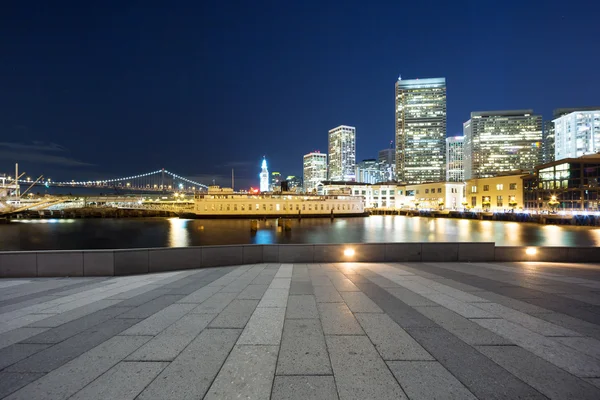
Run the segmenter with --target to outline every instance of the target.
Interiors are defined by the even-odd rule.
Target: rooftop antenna
[[[400,73],[398,79],[399,81],[402,80],[401,75]]]

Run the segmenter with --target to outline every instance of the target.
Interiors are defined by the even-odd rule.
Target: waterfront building
[[[509,211],[513,209],[522,210],[524,206],[523,195],[523,185],[522,178],[528,174],[521,171],[514,171],[511,173],[485,178],[475,178],[467,180],[465,186],[466,195],[465,198],[467,208],[482,210],[499,211]]]
[[[451,182],[464,182],[464,136],[454,136],[446,138],[446,181]]]
[[[392,147],[378,151],[378,156],[379,168],[381,173],[381,177],[382,181],[390,182],[395,180],[396,174],[396,168],[395,149]]]
[[[464,183],[460,182],[429,182],[431,183],[413,184],[407,184],[405,188],[405,202],[402,208],[413,208],[438,210],[445,209],[454,210],[462,207],[464,188]]]
[[[576,211],[600,211],[600,154],[592,154],[574,158],[565,158],[535,167],[534,173],[523,178],[525,205],[527,209],[548,210],[555,207],[559,210]]]
[[[374,184],[381,181],[381,175],[378,161],[375,159],[366,159],[356,165],[356,180],[357,182]]]
[[[503,172],[518,170],[531,170],[540,163],[541,157],[542,125],[542,116],[533,114],[533,110],[509,110],[507,111],[492,111],[472,112],[469,120],[463,124],[464,142],[464,176],[466,180],[477,178],[491,177]]]
[[[313,193],[316,189],[317,183],[327,180],[327,154],[323,154],[317,151],[307,154],[303,156],[303,180],[304,184],[303,187],[305,193]]]
[[[268,192],[269,190],[269,177],[267,164],[266,159],[264,156],[263,159],[261,166],[260,181],[260,191],[263,192]]]
[[[555,136],[554,121],[545,121],[543,127],[542,159],[542,163],[548,163],[554,161],[555,157]]]
[[[371,184],[356,182],[345,182],[325,181],[318,184],[317,189],[318,194],[323,195],[344,195],[356,197],[359,196],[364,199],[365,208],[390,209],[400,208],[404,203],[404,186],[393,183],[385,183]]]
[[[280,191],[281,189],[281,183],[282,181],[280,172],[272,172],[271,175],[271,191]]]
[[[355,181],[356,153],[356,128],[350,126],[342,125],[330,130],[328,136],[328,148],[329,152],[328,156],[329,160],[328,169],[328,179],[334,181]]]
[[[594,154],[600,152],[600,107],[593,109],[561,109],[555,110],[555,119],[553,120],[555,136],[555,155],[554,160],[559,160],[569,158],[576,158],[588,154]]]
[[[445,163],[446,115],[446,85],[445,78],[403,80],[399,78],[395,85],[395,120],[396,142],[396,177],[399,182],[414,183],[442,181],[445,179]]]

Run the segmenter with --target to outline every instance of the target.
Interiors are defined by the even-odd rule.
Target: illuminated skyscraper
[[[542,154],[542,163],[549,163],[555,160],[555,136],[554,121],[544,121],[543,126],[543,131]]]
[[[464,143],[464,136],[455,136],[446,138],[446,182],[464,182]]]
[[[281,174],[280,172],[272,172],[271,175],[271,188],[270,186],[271,191],[277,191],[281,190],[281,183],[282,179]]]
[[[555,111],[554,127],[555,159],[557,161],[566,158],[574,158],[589,154],[594,154],[600,152],[600,107],[592,110],[588,108],[584,109],[559,109]]]
[[[327,154],[323,154],[319,152],[312,152],[303,156],[303,171],[304,193],[311,193],[315,190],[318,183],[327,180]]]
[[[520,170],[532,170],[541,160],[542,120],[541,115],[533,115],[533,110],[511,110],[501,111],[471,112],[471,119],[463,124],[464,140],[464,157],[465,179],[492,177],[501,172]]]
[[[379,168],[381,173],[381,177],[382,181],[391,181],[395,180],[396,173],[395,150],[393,147],[385,149],[378,152],[378,156]],[[390,146],[394,145],[391,142]]]
[[[367,183],[371,184],[378,183],[382,181],[381,174],[379,166],[379,162],[375,159],[367,159],[357,164],[356,169],[356,182]]]
[[[333,181],[355,181],[356,151],[356,127],[342,125],[330,130],[328,144],[329,156],[328,173],[328,180]]]
[[[415,183],[443,181],[445,177],[446,102],[446,85],[445,78],[440,78],[405,80],[399,79],[395,85],[396,97],[396,175],[399,182]]]
[[[268,192],[269,190],[269,177],[267,165],[266,158],[263,158],[262,165],[261,164],[260,183],[260,191],[263,192]]]

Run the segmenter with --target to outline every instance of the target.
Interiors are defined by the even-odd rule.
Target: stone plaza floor
[[[332,264],[259,264],[123,277],[0,279],[0,398],[15,400],[59,399],[414,399],[600,399],[600,265],[541,263],[340,263]]]

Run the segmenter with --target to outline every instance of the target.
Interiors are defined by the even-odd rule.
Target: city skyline
[[[58,178],[102,178],[139,173],[164,167],[204,182],[228,182],[232,167],[236,169],[236,185],[247,186],[257,183],[256,170],[264,153],[272,166],[290,176],[303,174],[299,156],[315,148],[326,149],[324,133],[332,126],[347,124],[357,127],[357,160],[372,158],[395,136],[391,84],[400,75],[409,78],[447,77],[447,135],[457,134],[471,111],[531,108],[548,120],[555,108],[594,106],[600,83],[593,79],[599,54],[586,50],[600,34],[598,24],[584,23],[600,6],[586,3],[586,15],[557,1],[542,4],[519,4],[521,19],[510,13],[511,5],[498,9],[492,4],[441,4],[433,8],[422,5],[335,3],[328,4],[299,2],[275,6],[240,4],[232,14],[226,5],[181,4],[179,8],[126,6],[108,2],[99,7],[73,2],[74,7],[34,6],[16,3],[4,9],[0,33],[12,39],[1,44],[5,60],[0,67],[0,76],[9,77],[0,98],[0,130],[3,134],[0,156],[6,162],[3,169],[10,170],[15,160],[30,172]],[[551,63],[539,63],[559,46],[587,54],[588,62],[574,65],[568,57],[559,57]],[[415,16],[402,25],[397,23],[398,12]],[[431,20],[437,21],[425,35],[419,27]],[[288,118],[296,110],[304,116],[299,119]],[[283,89],[286,82],[294,82],[294,90]],[[398,38],[402,38],[403,51],[397,53]],[[339,29],[349,25],[357,27],[351,30]]]

